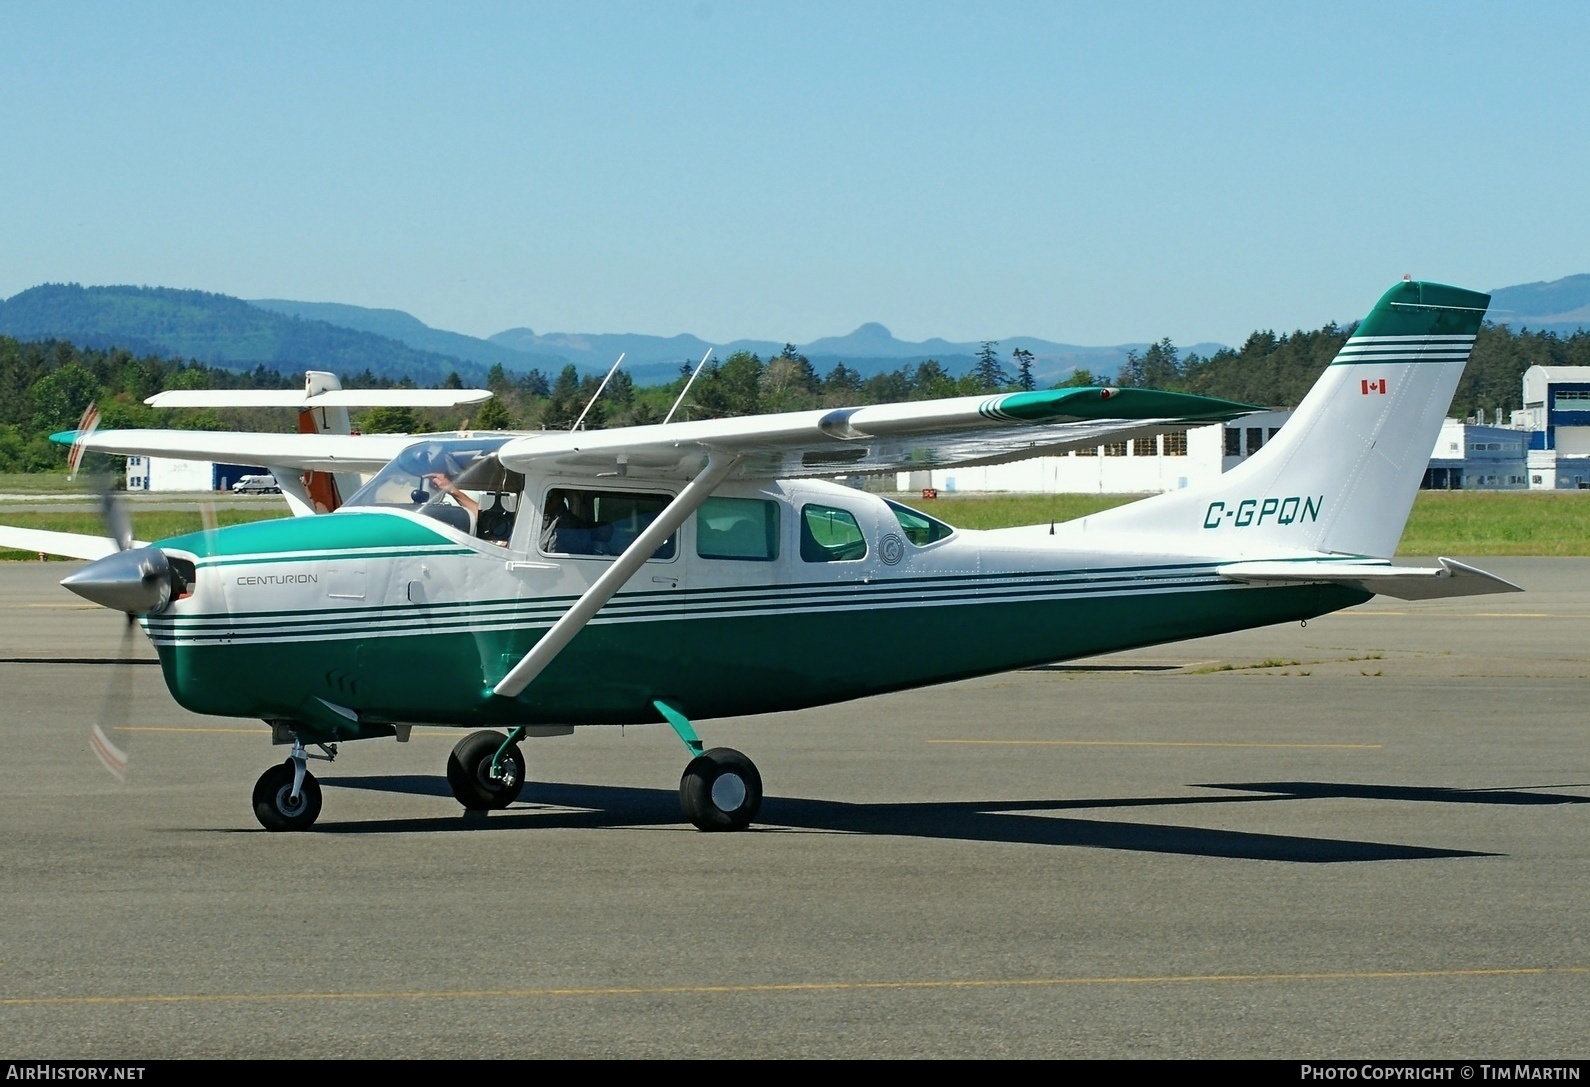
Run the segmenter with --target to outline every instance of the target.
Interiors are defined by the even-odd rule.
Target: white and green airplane
[[[330,757],[341,740],[408,736],[415,723],[473,729],[450,754],[447,780],[466,809],[501,809],[518,798],[526,776],[520,741],[589,725],[669,723],[691,754],[679,787],[684,815],[701,830],[743,830],[757,815],[763,790],[756,766],[737,750],[705,747],[692,722],[816,706],[1044,663],[1314,617],[1386,594],[1410,600],[1518,590],[1515,585],[1447,558],[1427,569],[1389,563],[1489,300],[1487,294],[1405,279],[1382,297],[1277,436],[1259,452],[1207,485],[1167,493],[1069,522],[993,531],[959,530],[896,502],[823,480],[837,475],[1004,462],[1233,418],[1254,409],[1224,400],[1143,389],[1077,388],[590,431],[402,436],[114,431],[65,436],[94,451],[204,457],[271,466],[298,515],[148,543],[0,528],[0,544],[93,560],[61,583],[85,598],[136,617],[156,648],[170,694],[192,712],[264,720],[291,755],[261,775],[252,795],[257,819],[272,831],[310,828],[323,803],[307,759]],[[354,480],[374,473],[333,512],[321,515],[296,478]]]

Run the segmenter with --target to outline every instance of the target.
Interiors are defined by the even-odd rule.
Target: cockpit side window
[[[671,495],[639,492],[621,492],[556,486],[548,491],[543,502],[540,532],[540,549],[547,554],[612,557],[622,554],[672,500]],[[668,560],[674,557],[677,547],[677,533],[673,533],[649,556],[653,560]]]
[[[816,504],[802,506],[800,525],[800,557],[807,562],[853,561],[865,558],[868,549],[865,538],[854,515],[847,510]]]
[[[457,530],[506,547],[511,537],[524,477],[503,467],[495,454],[508,437],[478,438],[438,438],[409,445],[344,504],[343,509],[393,508],[409,510],[445,523]]]

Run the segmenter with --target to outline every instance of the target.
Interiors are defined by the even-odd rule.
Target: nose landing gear
[[[316,755],[307,752],[302,742],[295,739],[288,759],[283,763],[266,770],[257,781],[253,791],[252,804],[255,816],[267,831],[306,831],[317,819],[323,807],[320,785],[307,770],[307,761],[312,757],[332,762],[336,754],[336,745],[319,745],[326,754]]]

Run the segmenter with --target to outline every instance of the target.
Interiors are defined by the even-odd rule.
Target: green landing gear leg
[[[680,799],[683,813],[691,823],[704,832],[745,830],[756,816],[762,799],[762,782],[755,766],[743,753],[727,748],[706,749],[689,720],[677,704],[659,699],[652,704],[674,730],[693,757],[683,773],[680,784]]]

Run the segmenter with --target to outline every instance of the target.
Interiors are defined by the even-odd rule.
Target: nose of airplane
[[[123,550],[94,561],[63,579],[61,585],[88,600],[106,607],[131,614],[153,614],[163,610],[170,601],[173,588],[172,569],[168,557],[159,548],[148,546]]]

